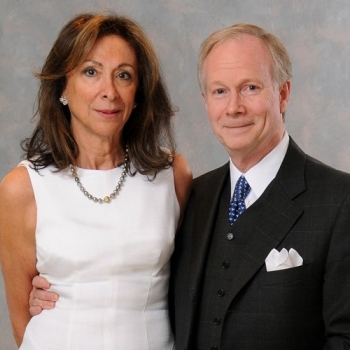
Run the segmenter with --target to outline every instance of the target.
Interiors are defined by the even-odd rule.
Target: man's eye
[[[218,89],[214,92],[217,94],[223,94],[224,93],[224,89]]]
[[[244,94],[251,93],[255,92],[253,93],[258,93],[259,89],[259,87],[255,85],[247,85],[243,87],[242,92]]]

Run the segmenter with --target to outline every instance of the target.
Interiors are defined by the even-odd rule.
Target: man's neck
[[[273,150],[281,141],[285,133],[284,129],[282,135],[274,140],[269,144],[259,150],[249,149],[243,152],[239,152],[237,153],[228,151],[232,162],[235,166],[241,173],[245,173],[257,164]]]

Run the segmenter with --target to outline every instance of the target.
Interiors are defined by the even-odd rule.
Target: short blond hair
[[[208,56],[215,46],[230,39],[239,39],[246,35],[252,35],[262,40],[265,44],[271,54],[272,62],[271,73],[274,81],[277,85],[281,85],[292,78],[292,67],[289,55],[286,49],[280,40],[274,35],[265,31],[263,28],[249,23],[239,23],[217,31],[211,34],[202,44],[200,48],[197,71],[199,85],[202,93],[205,93],[205,87],[204,64]]]

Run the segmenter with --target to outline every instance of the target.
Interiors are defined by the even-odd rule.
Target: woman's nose
[[[102,98],[106,98],[110,100],[115,100],[119,96],[117,87],[115,82],[114,79],[108,78],[103,81],[102,89],[101,90]]]

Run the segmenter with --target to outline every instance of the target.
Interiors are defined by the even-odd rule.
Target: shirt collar
[[[243,174],[247,180],[251,188],[251,190],[256,196],[258,199],[265,190],[269,184],[275,177],[281,165],[287,151],[289,143],[289,134],[285,131],[284,135],[278,145],[271,151],[262,159],[245,173]],[[230,159],[230,168],[231,190],[231,197],[232,197],[235,186],[238,179],[242,174],[235,166]]]

